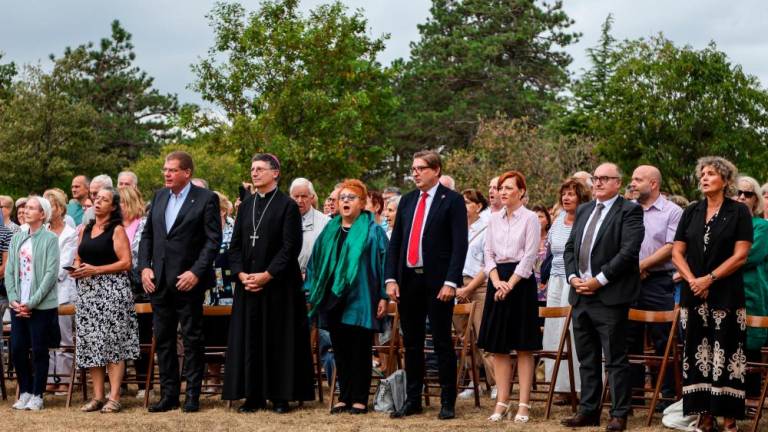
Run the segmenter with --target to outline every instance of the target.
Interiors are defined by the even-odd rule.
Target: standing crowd
[[[45,391],[63,391],[74,368],[87,368],[95,390],[81,411],[119,412],[126,363],[145,375],[148,359],[139,346],[155,337],[161,392],[148,411],[198,411],[206,370],[226,400],[242,400],[241,414],[266,409],[285,414],[294,402],[315,399],[309,322],[318,326],[323,364],[338,376],[339,396],[331,414],[368,412],[373,340],[391,336],[388,311],[394,302],[399,312],[407,382],[405,403],[390,415],[394,419],[420,414],[426,374],[425,339],[432,344],[440,388],[439,419],[454,419],[456,397],[472,396],[473,389],[457,394],[457,363],[453,332],[469,324],[477,337],[478,359],[496,402],[489,421],[529,422],[537,351],[557,349],[564,320],[539,318],[539,306],[571,306],[575,378],[572,389],[563,367],[557,377],[558,404],[578,403],[578,413],[561,421],[567,427],[599,426],[605,373],[612,397],[607,431],[625,431],[636,387],[644,385],[645,371],[630,364],[628,355],[643,352],[646,328],[628,321],[629,308],[666,312],[679,306],[684,345],[681,372],[684,415],[696,415],[699,430],[736,430],[736,421],[745,417],[745,398],[759,394],[761,377],[747,373],[746,361],[758,360],[768,338],[765,330],[747,329],[746,315],[768,315],[768,225],[765,215],[766,188],[721,157],[701,157],[694,171],[702,197],[693,203],[662,193],[662,172],[650,165],[637,166],[624,189],[624,175],[614,163],[601,163],[592,173],[578,172],[560,184],[557,202],[533,204],[539,197],[529,196],[525,174],[511,169],[490,180],[487,195],[475,187],[456,192],[454,179],[442,173],[441,156],[432,150],[415,153],[410,174],[417,189],[402,195],[397,187],[374,191],[358,179],[342,180],[322,203],[309,179],[294,178],[286,194],[278,188],[282,168],[276,156],[262,152],[251,159],[251,182],[245,183],[234,203],[195,175],[191,155],[179,151],[168,154],[162,172],[165,187],[145,203],[135,173],[120,172],[116,189],[108,175],[74,177],[69,200],[59,188],[16,200],[1,195],[0,249],[3,279],[0,313],[10,308],[12,360],[20,392],[13,409],[43,410]],[[668,342],[669,326],[653,325],[647,328],[648,342],[660,356]],[[206,364],[204,345],[227,346],[224,364]],[[454,321],[454,304],[473,302],[473,322]],[[204,317],[203,305],[231,305],[231,317]],[[151,318],[136,315],[135,303],[151,303]],[[514,370],[520,385],[517,404],[510,403]],[[662,396],[675,396],[674,379],[663,383]],[[74,304],[75,316],[57,314],[60,306]],[[76,356],[49,349],[74,344]],[[547,380],[555,373],[551,360],[543,364]]]

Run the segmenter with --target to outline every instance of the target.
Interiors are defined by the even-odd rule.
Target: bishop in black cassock
[[[239,412],[249,412],[266,407],[266,400],[272,401],[274,411],[287,413],[289,401],[306,401],[314,399],[313,375],[306,304],[298,258],[302,245],[302,229],[300,212],[295,202],[276,188],[275,182],[264,187],[268,192],[247,197],[240,205],[236,219],[229,252],[232,275],[238,275],[232,310],[222,398],[226,400],[247,399]],[[255,290],[247,290],[243,279],[254,274],[270,279]],[[276,159],[266,159],[270,166],[279,167]],[[265,164],[254,157],[253,167]]]

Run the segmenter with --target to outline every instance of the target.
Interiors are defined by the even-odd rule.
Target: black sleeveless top
[[[82,262],[96,266],[100,266],[112,264],[119,260],[115,253],[113,241],[113,233],[116,225],[113,225],[95,238],[91,238],[92,227],[84,231],[82,239],[78,249],[78,254]]]

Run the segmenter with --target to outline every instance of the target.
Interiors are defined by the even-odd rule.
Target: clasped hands
[[[596,278],[592,277],[586,280],[584,280],[578,277],[574,277],[570,279],[570,283],[573,288],[577,294],[589,296],[594,295],[598,289],[602,286]]]
[[[709,289],[712,284],[712,278],[708,275],[700,277],[688,279],[688,283],[691,290],[695,296],[704,299],[708,298],[708,293]]]
[[[515,287],[512,283],[511,279],[507,281],[496,280],[498,281],[492,281],[493,285],[496,290],[494,296],[494,301],[503,301],[507,296]]]
[[[238,278],[239,278],[243,285],[245,290],[253,293],[261,291],[270,280],[272,280],[272,276],[266,271],[265,272],[255,273],[246,273],[242,272],[238,274]]]
[[[31,317],[31,311],[27,304],[23,304],[16,301],[12,301],[9,306],[13,309],[16,314],[16,318],[27,318]]]

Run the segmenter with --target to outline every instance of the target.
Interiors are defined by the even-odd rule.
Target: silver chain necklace
[[[253,234],[249,237],[252,241],[252,247],[255,247],[255,241],[261,237],[256,234],[268,209],[277,192],[275,188],[273,195],[270,198],[266,205],[264,210],[260,216],[257,224],[255,218],[255,214],[257,199],[254,199],[252,211],[252,223],[254,227]]]

